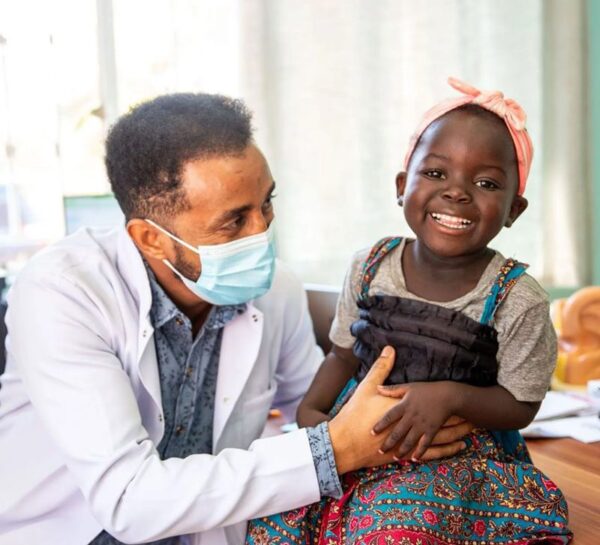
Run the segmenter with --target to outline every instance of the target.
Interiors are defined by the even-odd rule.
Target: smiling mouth
[[[459,230],[468,228],[472,223],[472,221],[467,219],[449,215],[432,212],[430,215],[437,223],[447,228]]]

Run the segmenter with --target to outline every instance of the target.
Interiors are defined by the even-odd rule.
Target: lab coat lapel
[[[249,376],[255,364],[262,339],[264,321],[262,313],[249,302],[247,310],[236,317],[226,325],[223,334],[216,390],[215,408],[213,434],[213,445],[217,444],[225,426]]]
[[[137,372],[142,384],[153,400],[159,413],[162,412],[162,405],[158,364],[153,342],[152,342],[154,330],[150,320],[150,312],[152,301],[150,286],[147,273],[140,254],[125,228],[119,233],[118,246],[118,268],[120,273],[125,279],[126,283],[135,301],[139,318],[137,326],[137,352],[135,361],[138,367]]]

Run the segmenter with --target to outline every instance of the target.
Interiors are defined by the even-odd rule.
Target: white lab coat
[[[316,346],[302,286],[279,261],[272,289],[224,327],[216,391],[213,443],[215,453],[161,461],[156,450],[164,431],[158,368],[150,318],[151,294],[143,260],[125,230],[97,231],[83,229],[34,257],[20,274],[9,295],[7,365],[0,392],[0,545],[85,545],[104,528],[126,543],[146,542],[169,535],[190,534],[189,543],[207,545],[242,544],[248,519],[304,505],[319,500],[319,488],[305,430],[258,441],[272,403],[292,413],[323,357]]]

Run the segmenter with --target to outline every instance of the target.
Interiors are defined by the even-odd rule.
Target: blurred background
[[[497,250],[531,264],[531,272],[555,296],[600,280],[600,129],[600,2],[592,0],[142,0],[18,1],[0,0],[0,269],[10,277],[33,252],[83,225],[114,225],[123,220],[112,198],[103,165],[103,141],[109,124],[133,105],[163,93],[178,91],[217,92],[244,99],[255,114],[256,139],[270,163],[278,187],[276,205],[279,253],[306,282],[340,285],[353,252],[388,234],[410,235],[396,202],[394,179],[400,169],[409,137],[422,113],[435,102],[454,93],[445,82],[450,74],[485,89],[500,89],[523,104],[536,150],[527,196],[531,206],[513,228],[505,230],[494,243]]]

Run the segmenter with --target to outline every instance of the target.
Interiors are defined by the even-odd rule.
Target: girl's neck
[[[476,287],[483,273],[495,254],[493,250],[485,248],[474,254],[452,257],[443,257],[432,253],[418,240],[408,241],[402,256],[402,266],[407,289],[412,293],[427,300],[441,302],[451,301],[465,295]]]

